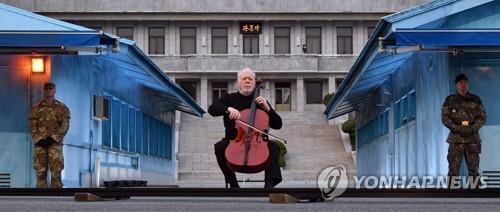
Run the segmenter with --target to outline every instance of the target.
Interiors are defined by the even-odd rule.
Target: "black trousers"
[[[269,166],[265,170],[265,177],[264,181],[265,181],[264,187],[274,187],[282,181],[281,171],[279,165],[279,146],[273,142],[267,142],[269,150],[269,158],[270,162]],[[236,177],[235,172],[229,169],[227,165],[227,161],[225,157],[225,151],[230,141],[226,139],[224,139],[214,144],[216,158],[219,166],[221,170],[224,175],[226,183],[230,183],[229,184],[231,188],[235,188],[239,187]]]

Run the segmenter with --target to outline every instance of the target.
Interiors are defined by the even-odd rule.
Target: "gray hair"
[[[253,78],[255,79],[255,73],[251,70],[253,69],[251,69],[247,67],[248,68],[245,68],[241,70],[237,73],[237,78],[239,79],[244,72],[250,72]]]

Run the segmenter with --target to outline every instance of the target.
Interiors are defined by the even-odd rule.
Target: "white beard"
[[[240,88],[239,93],[245,96],[250,96],[252,94],[253,90],[254,89],[241,89]]]

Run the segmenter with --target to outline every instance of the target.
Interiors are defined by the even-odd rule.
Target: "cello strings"
[[[260,130],[260,129],[254,127],[247,123],[243,121],[238,119],[237,121],[238,121],[244,125],[248,127],[253,129],[253,130],[265,135],[273,137],[277,139],[285,144],[287,144],[287,141],[279,137],[272,135]]]

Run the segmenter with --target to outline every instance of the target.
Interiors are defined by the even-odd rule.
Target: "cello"
[[[269,118],[266,112],[257,108],[256,102],[252,101],[251,108],[240,111],[240,119],[236,121],[235,126],[238,132],[238,133],[235,139],[231,140],[225,151],[225,155],[228,167],[235,172],[246,173],[257,173],[262,171],[268,167],[269,163],[269,150],[267,144],[268,136],[274,137],[286,143],[287,142],[278,137],[268,134],[269,126]],[[256,81],[256,87],[253,92],[253,100],[255,100],[259,96],[261,85],[261,81]]]

